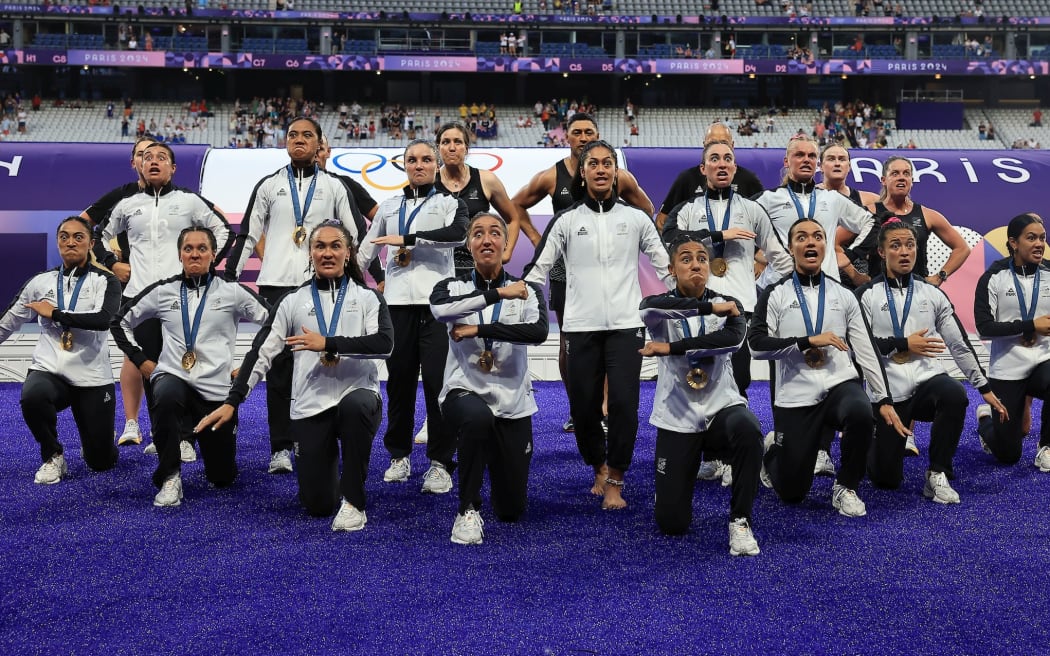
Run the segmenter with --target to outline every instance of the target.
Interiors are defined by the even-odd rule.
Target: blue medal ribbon
[[[181,284],[180,291],[181,308],[184,336],[187,352],[193,352],[203,313],[206,303],[206,299],[212,277],[209,273],[206,283],[204,291],[200,298],[193,320],[192,328],[190,323],[188,305],[188,293],[185,281]]]
[[[914,284],[913,276],[909,276],[909,281],[903,311],[899,321],[898,320],[896,307],[888,278],[886,282],[885,289],[894,336],[898,338],[904,337],[904,329],[910,310],[913,298]]]
[[[60,311],[66,311],[64,299],[64,281],[61,269],[58,271],[57,292],[57,309]],[[80,291],[87,277],[85,269],[85,273],[79,277],[74,287],[68,310],[71,311],[75,310]]]
[[[710,233],[716,232],[716,227],[711,207],[709,193],[705,193],[705,202],[706,216]],[[726,206],[721,228],[717,230],[723,232],[729,228],[730,218],[731,201],[734,194],[730,188],[729,195],[726,200]],[[723,237],[723,242],[713,245],[714,252],[715,257],[722,257],[725,245]]]
[[[687,319],[680,319],[679,322],[684,338],[687,339],[693,337],[690,325]],[[695,354],[688,354],[687,357],[691,368],[699,368],[701,363],[702,357]],[[699,335],[706,335],[706,326],[703,316],[699,316]]]
[[[502,297],[498,302],[494,304],[492,314],[489,323],[497,323],[501,312],[503,300]],[[484,344],[484,350],[491,352],[495,342],[490,338],[483,338]],[[479,325],[484,325],[485,321],[482,309],[477,312]],[[477,277],[477,270],[471,272],[471,276],[476,288],[478,288]],[[506,279],[504,276],[499,285],[501,288],[505,283]]]
[[[408,217],[406,223],[407,201],[407,197],[403,197],[401,203],[399,211],[399,233],[402,237],[410,230],[415,219],[422,208],[431,197],[435,195],[436,191],[435,187],[432,186],[426,197],[412,212]]]
[[[816,201],[816,188],[814,188],[810,194],[809,203],[808,214],[803,215],[803,210],[798,195],[794,192],[789,183],[786,188],[795,207],[798,219],[813,219],[815,215]]]
[[[292,165],[287,166],[287,172],[295,221],[297,229],[303,227],[305,218],[308,213],[314,193],[318,174],[318,166],[314,164],[314,172],[303,204],[300,208],[299,198]]]
[[[798,300],[808,336],[814,336],[821,333],[824,316],[825,304],[825,276],[820,272],[820,281],[818,295],[818,302],[817,315],[815,325],[811,318],[808,307],[797,271],[792,273],[793,285]]]
[[[333,307],[331,324],[329,326],[325,319],[316,278],[311,281],[311,291],[319,333],[321,333],[326,338],[334,336],[345,297],[348,286],[348,276],[344,275],[340,284],[340,288]]]
[[[1024,296],[1019,279],[1013,266],[1010,267],[1013,278],[1014,287],[1017,295],[1020,312],[1023,320],[1028,321],[1034,319],[1038,302],[1038,294],[1040,286],[1040,271],[1041,267],[1038,264],[1035,269],[1032,288],[1031,305],[1026,308]]]

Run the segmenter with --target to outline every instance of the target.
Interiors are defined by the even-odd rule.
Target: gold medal
[[[69,330],[64,330],[60,336],[60,345],[63,350],[69,351],[73,349],[74,340],[73,333]]]
[[[307,237],[307,232],[304,226],[299,225],[293,232],[292,239],[296,246],[301,246]]]
[[[189,371],[195,366],[197,359],[196,353],[192,351],[188,351],[184,353],[181,359],[181,365],[185,371]]]
[[[487,373],[491,372],[495,365],[494,357],[492,351],[486,350],[480,354],[478,361],[478,365],[481,370]]]
[[[826,360],[823,351],[817,347],[811,347],[804,352],[804,358],[807,365],[812,368],[818,368],[824,365]]]
[[[396,251],[395,260],[398,265],[402,267],[408,266],[411,262],[412,258],[411,251],[403,246]]]
[[[327,352],[321,352],[319,356],[321,364],[326,367],[333,367],[337,365],[339,361],[339,357],[334,353]]]
[[[894,353],[891,357],[894,362],[900,364],[904,364],[910,361],[910,353],[907,351],[901,352],[899,351]]]
[[[1021,345],[1027,347],[1031,347],[1035,345],[1037,341],[1037,336],[1034,334],[1030,335],[1023,335],[1020,339]]]
[[[694,390],[702,390],[708,385],[709,377],[706,371],[699,367],[694,367],[687,372],[686,377],[687,384]]]
[[[710,269],[713,274],[718,277],[722,277],[725,276],[728,268],[728,264],[725,258],[718,257],[713,259],[710,264]]]

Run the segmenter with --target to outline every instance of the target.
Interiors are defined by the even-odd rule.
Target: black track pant
[[[690,434],[658,429],[655,451],[655,469],[656,483],[655,516],[658,527],[664,534],[679,534],[687,531],[692,519],[693,494],[702,450],[712,450],[725,453],[733,469],[730,509],[730,519],[745,517],[750,521],[758,484],[762,458],[762,434],[759,422],[746,406],[741,405],[722,409],[713,419],[707,431]]]
[[[271,454],[283,450],[293,450],[294,444],[290,431],[290,411],[293,364],[293,357],[290,348],[286,347],[283,351],[273,358],[270,368],[266,375],[266,396],[270,446]],[[296,287],[259,286],[259,293],[267,302],[271,308],[275,308],[280,298]]]
[[[527,504],[527,485],[533,449],[531,416],[509,419],[495,417],[486,403],[475,393],[460,389],[453,389],[447,394],[442,410],[449,427],[458,436],[459,446],[459,514],[472,508],[480,510],[481,498],[480,494],[486,466],[489,470],[493,511],[501,521],[517,521],[524,512]]]
[[[54,374],[30,369],[22,388],[20,403],[24,419],[40,448],[41,461],[45,462],[64,451],[57,434],[57,416],[60,411],[70,407],[79,433],[83,457],[87,465],[95,471],[108,470],[116,464],[118,455],[114,440],[115,393],[113,384],[94,387],[75,387]]]
[[[907,427],[912,420],[932,421],[929,451],[929,471],[944,473],[950,477],[954,476],[952,463],[965,422],[968,399],[963,385],[946,374],[941,374],[927,380],[920,384],[911,398],[893,405],[903,424]],[[868,456],[868,474],[873,484],[878,487],[896,489],[902,482],[906,440],[882,420],[880,416],[875,416],[875,434]]]
[[[357,389],[344,396],[336,406],[311,417],[293,420],[291,424],[291,434],[299,445],[297,468],[300,501],[309,515],[321,517],[331,515],[340,506],[340,496],[362,512],[366,507],[365,483],[373,441],[381,419],[381,398],[370,389]]]
[[[639,352],[644,342],[641,329],[617,330],[567,333],[568,395],[578,449],[586,463],[595,469],[606,463],[611,468],[627,472],[632,461],[637,431],[640,388],[639,380],[642,357]],[[603,392],[606,376],[608,377],[608,435],[607,440],[601,427]]]
[[[158,453],[158,464],[152,478],[154,485],[159,488],[170,475],[181,472],[180,441],[182,436],[191,433],[193,428],[203,417],[222,405],[222,401],[207,401],[183,379],[171,374],[163,374],[155,377],[153,382],[156,406],[155,410],[157,421],[154,430],[154,440]],[[236,438],[237,418],[236,412],[231,420],[213,432],[210,428],[196,435],[204,467],[206,479],[217,487],[230,486],[237,475],[235,442]]]
[[[1036,367],[1025,380],[1011,380],[989,379],[992,390],[998,397],[1008,412],[1009,420],[1004,423],[1000,422],[999,414],[993,410],[992,417],[982,420],[979,425],[979,433],[998,461],[1007,464],[1015,464],[1021,459],[1023,438],[1021,427],[1023,419],[1025,396],[1031,396],[1046,401],[1050,396],[1050,362],[1043,362]],[[1039,446],[1050,446],[1050,425],[1048,421],[1049,416],[1044,403],[1041,419]]]
[[[829,429],[842,431],[841,461],[836,482],[855,491],[864,475],[866,459],[873,432],[873,408],[859,381],[852,380],[840,384],[830,390],[824,400],[812,406],[793,408],[774,407],[775,440],[764,459],[766,470],[779,497],[785,502],[801,502],[811,489],[814,475],[813,471],[822,434]]]
[[[133,329],[133,336],[146,358],[158,363],[162,347],[162,328],[160,319],[147,319]],[[144,377],[144,390],[147,406],[147,412],[150,419],[151,428],[155,433],[156,427],[156,419],[154,415],[154,402],[153,385],[149,377]],[[130,297],[122,297],[122,306],[131,301]]]
[[[389,310],[395,334],[393,352],[387,360],[388,379],[386,388],[388,403],[388,424],[383,443],[393,459],[406,457],[412,452],[415,414],[415,403],[418,380],[421,372],[428,430],[427,455],[429,459],[439,462],[452,472],[456,448],[455,435],[446,428],[441,413],[438,398],[443,383],[449,340],[447,326],[434,318],[428,306],[424,305],[390,306]]]

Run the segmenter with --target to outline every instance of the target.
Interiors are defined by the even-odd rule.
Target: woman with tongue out
[[[833,487],[832,504],[843,516],[858,517],[866,514],[865,504],[856,493],[863,474],[875,420],[885,422],[903,437],[907,432],[893,407],[882,362],[858,302],[851,292],[821,270],[828,247],[826,233],[819,223],[805,218],[797,220],[788,232],[789,246],[796,265],[792,274],[765,289],[756,306],[748,342],[755,358],[775,361],[774,433],[767,434],[762,483],[773,488],[781,499],[792,504],[802,501],[811,489],[821,436],[827,431],[842,431],[842,464]],[[856,364],[861,368],[880,417],[873,417],[873,404],[865,393]]]
[[[552,218],[530,264],[525,268],[525,282],[542,284],[555,261],[564,255],[567,283],[563,330],[566,336],[568,359],[568,396],[579,452],[595,474],[590,492],[603,498],[603,509],[620,509],[627,506],[621,492],[624,485],[624,476],[631,463],[637,433],[643,324],[637,310],[642,298],[638,275],[638,252],[645,252],[658,275],[665,280],[670,278],[668,254],[651,218],[645,213],[622,202],[617,195],[617,163],[614,148],[604,141],[590,141],[582,150],[572,184],[572,193],[579,201]],[[603,381],[608,374],[609,429],[607,438],[602,428]]]

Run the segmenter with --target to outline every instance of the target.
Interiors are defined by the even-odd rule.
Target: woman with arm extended
[[[516,521],[525,510],[528,474],[532,455],[532,416],[537,410],[529,377],[527,345],[544,343],[548,333],[548,310],[538,286],[518,279],[505,271],[501,261],[507,245],[508,228],[502,218],[489,212],[473,216],[467,232],[469,248],[475,265],[469,272],[439,282],[431,295],[431,308],[436,318],[449,325],[450,341],[444,384],[439,396],[443,414],[459,443],[459,507],[450,540],[458,544],[481,544],[483,536],[480,492],[486,467],[489,471],[493,510],[500,521]]]
[[[309,237],[311,260],[314,274],[309,281],[283,297],[254,341],[224,404],[203,418],[194,430],[199,434],[207,428],[219,429],[236,416],[236,409],[267,372],[274,359],[287,345],[293,352],[291,434],[299,446],[298,466],[299,498],[309,516],[326,517],[339,510],[332,524],[333,531],[357,531],[367,524],[365,485],[372,442],[381,420],[378,359],[388,358],[393,346],[393,333],[389,313],[381,295],[366,286],[360,267],[356,263],[352,238],[343,222],[332,220],[315,227]]]

